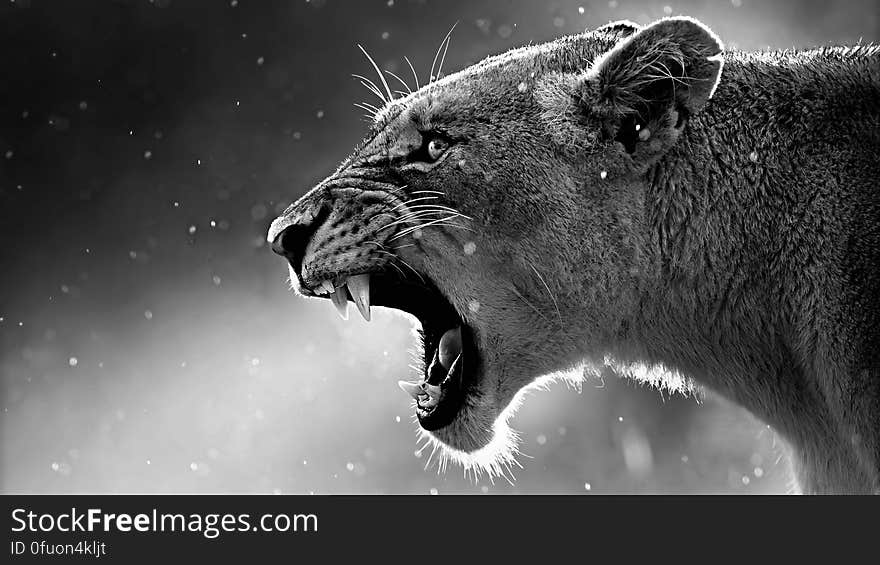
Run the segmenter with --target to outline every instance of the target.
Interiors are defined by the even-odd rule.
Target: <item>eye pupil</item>
[[[428,144],[427,150],[429,157],[433,160],[437,160],[448,147],[448,143],[444,140],[440,138],[433,138]]]

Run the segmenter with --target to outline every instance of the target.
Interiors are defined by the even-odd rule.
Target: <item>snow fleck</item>
[[[422,452],[420,450],[416,450],[415,452],[414,450],[414,457],[419,458],[419,460],[422,456]]]
[[[56,472],[58,471],[60,467],[58,463],[56,462],[52,462],[51,465],[51,469]]]
[[[7,150],[5,153],[5,157],[6,159],[10,159],[13,157],[14,153],[12,150]]]
[[[25,110],[24,110],[21,115],[22,119],[24,119],[28,118],[29,114],[29,111]]]
[[[144,315],[145,319],[150,320],[153,318],[153,314],[151,310],[145,310]]]
[[[760,467],[756,467],[754,468],[753,473],[756,478],[760,478],[763,476],[764,472],[762,468]]]
[[[178,208],[180,205],[181,204],[177,201],[174,201],[173,203],[173,207]]]
[[[188,232],[190,235],[194,235],[196,233],[197,229],[198,228],[194,225],[190,225],[188,228]]]
[[[211,219],[209,223],[212,228],[213,228],[217,226],[217,224],[215,220]]]
[[[731,4],[735,7],[737,8],[742,6],[742,0],[731,0]]]
[[[88,106],[88,103],[84,100],[80,102],[78,106],[81,111],[83,111],[87,110]]]
[[[475,300],[471,300],[470,302],[469,300],[468,307],[469,311],[475,314],[479,312],[481,305],[479,301]]]
[[[579,6],[578,9],[578,13],[582,15],[585,13],[585,9],[583,6]]]
[[[604,170],[600,172],[600,178],[604,180],[605,179],[606,179],[608,174],[606,170],[605,172]]]
[[[390,33],[386,31],[381,34],[381,38],[384,40],[385,40],[389,39],[390,35]]]
[[[346,465],[346,469],[349,471],[353,471],[354,467],[354,464],[351,462],[347,462]]]
[[[78,365],[78,361],[77,357],[70,357],[68,361],[69,366],[74,367],[75,367]]]
[[[268,211],[265,205],[259,203],[254,205],[251,209],[251,215],[252,219],[256,221],[262,220],[267,216]]]
[[[757,163],[758,159],[758,155],[757,151],[753,151],[749,154],[749,158],[753,163]]]
[[[520,82],[517,88],[520,93],[523,93],[527,91],[528,87],[528,85],[524,82]]]
[[[61,289],[62,293],[66,294],[70,292],[70,288],[65,284],[62,284],[60,287],[60,291]]]
[[[663,11],[665,15],[671,15],[672,13],[672,8],[668,5],[663,7]]]
[[[745,485],[749,485],[750,481],[750,479],[748,476],[744,475],[745,476],[742,476],[741,480],[744,486]]]
[[[438,495],[438,489],[436,488],[431,488],[429,492],[430,492],[431,495]]]
[[[137,251],[133,250],[130,250],[128,254],[131,259],[137,259]]]
[[[230,6],[234,8],[238,6],[238,0],[231,0],[230,2]]]
[[[483,485],[482,487],[481,485],[481,493],[486,494],[489,492],[489,488],[487,485]]]
[[[565,24],[565,19],[562,17],[557,16],[553,19],[553,23],[554,27],[560,28],[564,26]]]
[[[316,112],[316,116],[318,119],[322,119],[324,116],[324,112],[323,110],[319,110]]]
[[[587,483],[584,483],[584,488],[586,491],[590,491],[591,489],[591,485],[589,482],[585,482]]]
[[[144,159],[146,159],[148,160],[152,158],[152,153],[150,150],[146,150],[143,155]]]
[[[191,462],[189,466],[190,470],[193,471],[197,471],[199,467],[199,465],[195,462]]]
[[[625,419],[621,416],[619,416],[618,419],[619,422],[623,422],[624,420]]]
[[[397,416],[395,416],[395,421],[396,423],[400,423],[401,419],[399,415]]]
[[[613,9],[617,7],[618,5],[618,4],[617,0],[610,0],[608,4],[609,6],[609,8]]]
[[[221,282],[222,282],[221,277],[217,275],[213,275],[212,277],[212,281],[215,286],[220,286]]]
[[[264,57],[260,56],[259,58],[258,56],[257,62],[256,60],[258,66],[262,66],[263,65],[265,61]]]
[[[683,455],[681,458],[682,463],[686,463],[685,464],[689,462],[689,458],[687,455]]]
[[[196,162],[197,166],[200,166],[201,164],[201,159],[197,159]]]
[[[497,34],[503,39],[507,39],[512,35],[513,29],[510,25],[504,24],[498,27]]]
[[[468,242],[464,245],[463,249],[464,253],[469,256],[474,254],[476,250],[476,244],[473,242]]]
[[[536,442],[540,445],[545,445],[547,441],[547,437],[543,434],[539,434],[536,438]]]
[[[150,459],[146,459],[146,465],[151,465],[151,461]]]

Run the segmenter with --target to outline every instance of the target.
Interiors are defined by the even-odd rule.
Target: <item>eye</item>
[[[432,137],[427,144],[427,154],[431,162],[432,161],[436,161],[449,147],[449,142],[441,137]]]

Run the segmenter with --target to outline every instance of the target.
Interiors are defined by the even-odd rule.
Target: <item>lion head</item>
[[[492,469],[509,458],[512,436],[505,424],[521,392],[540,377],[604,356],[628,338],[632,312],[654,266],[649,258],[644,193],[649,170],[675,143],[687,122],[708,100],[721,74],[721,43],[707,28],[689,18],[667,18],[642,29],[626,21],[610,24],[591,32],[501,54],[396,98],[386,86],[387,104],[377,109],[367,138],[339,168],[275,219],[267,235],[273,249],[288,260],[292,287],[303,296],[329,299],[344,316],[351,301],[368,321],[373,305],[405,311],[417,322],[425,363],[419,379],[400,386],[412,395],[420,428],[465,465]]]

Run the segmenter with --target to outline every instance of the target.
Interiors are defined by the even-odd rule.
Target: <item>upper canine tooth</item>
[[[342,286],[335,289],[331,295],[331,299],[337,311],[344,321],[348,319],[348,306],[347,295],[345,287]]]
[[[354,300],[359,311],[366,321],[370,321],[370,274],[360,274],[348,278],[346,284],[351,295]]]
[[[321,284],[322,287],[327,294],[334,292],[335,289],[332,282],[329,280],[324,280]]]

